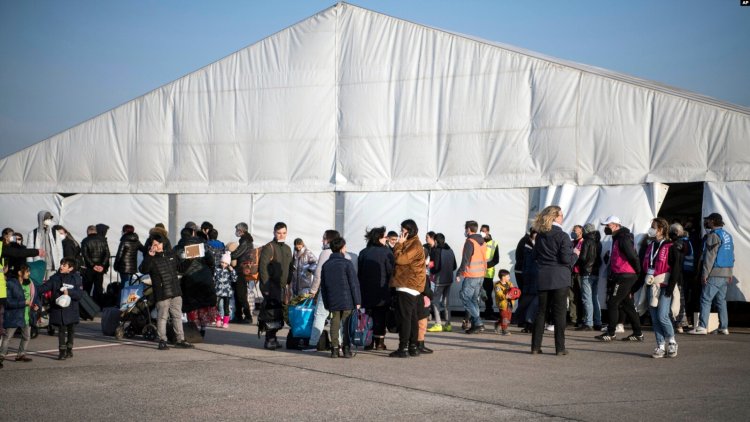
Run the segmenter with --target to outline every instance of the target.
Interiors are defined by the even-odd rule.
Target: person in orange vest
[[[463,282],[460,292],[460,297],[463,302],[465,310],[470,313],[471,325],[465,332],[468,334],[474,334],[484,331],[483,321],[480,317],[478,302],[482,285],[487,268],[486,245],[483,237],[477,233],[480,225],[475,221],[471,220],[465,223],[465,235],[467,239],[464,245],[463,250],[461,263],[457,271],[457,276],[456,281],[459,283]]]

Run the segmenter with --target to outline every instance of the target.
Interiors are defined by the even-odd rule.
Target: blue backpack
[[[683,271],[688,272],[695,272],[695,259],[694,250],[692,245],[688,237],[682,238],[684,246],[685,244],[689,252],[685,254],[683,264]]]
[[[349,332],[349,340],[351,345],[355,347],[355,349],[368,346],[373,342],[373,321],[371,317],[363,311],[358,310],[354,310],[350,316],[348,317],[346,325]]]

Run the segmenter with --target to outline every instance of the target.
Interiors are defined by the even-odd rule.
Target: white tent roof
[[[0,160],[0,193],[214,193],[424,190],[527,187],[567,184],[586,185],[750,180],[750,110],[617,73],[577,64],[408,22],[344,3],[338,4],[229,56],[26,149]]]

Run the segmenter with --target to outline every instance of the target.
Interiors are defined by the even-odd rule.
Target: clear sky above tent
[[[0,158],[13,153],[204,66],[335,4],[332,0],[280,1],[140,1],[117,2],[83,1],[26,1],[0,1]],[[548,55],[629,74],[750,107],[750,83],[746,80],[750,62],[750,7],[740,7],[740,0],[684,0],[605,2],[592,0],[519,2],[515,1],[362,0],[353,4],[410,21],[516,46]]]

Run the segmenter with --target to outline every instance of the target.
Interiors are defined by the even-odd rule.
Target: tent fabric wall
[[[725,224],[724,228],[732,235],[735,245],[735,255],[734,278],[727,291],[727,301],[747,301],[750,296],[750,287],[747,276],[750,272],[750,263],[747,258],[750,254],[750,216],[747,212],[750,207],[750,184],[746,182],[738,182],[724,183],[710,182],[705,184],[703,202],[703,217],[716,212],[722,215]]]
[[[1,194],[0,199],[0,230],[7,228],[11,228],[25,236],[30,231],[37,227],[37,212],[44,210],[50,211],[54,216],[56,221],[59,221],[63,197],[56,194]]]
[[[323,193],[269,194],[253,194],[251,232],[254,238],[254,245],[261,246],[273,239],[273,227],[278,222],[284,222],[287,226],[287,234],[286,243],[293,248],[293,242],[295,238],[301,238],[310,250],[317,255],[321,252],[321,242],[322,234],[326,229],[333,228],[335,224],[335,195],[332,191]]]

